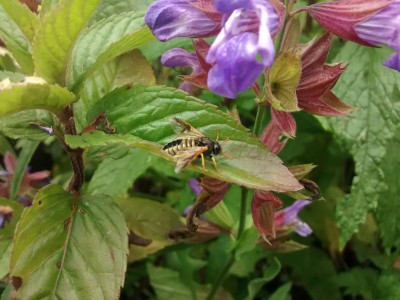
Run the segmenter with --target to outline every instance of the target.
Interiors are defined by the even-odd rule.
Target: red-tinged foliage
[[[311,113],[324,116],[344,116],[349,114],[354,108],[344,103],[330,91],[333,88],[343,72],[347,67],[339,63],[331,65],[324,64],[329,51],[332,38],[332,34],[326,33],[319,39],[306,48],[302,54],[301,58],[302,64],[302,72],[299,85],[296,90],[299,107]]]
[[[289,137],[295,137],[296,133],[296,123],[294,117],[289,113],[284,111],[280,111],[273,108],[271,108],[271,110],[272,122],[281,130],[282,134],[283,134]]]
[[[283,149],[287,142],[287,139],[281,141],[280,138],[282,134],[282,130],[273,122],[270,122],[266,127],[260,137],[260,140],[272,153],[277,154]]]
[[[372,45],[359,38],[355,31],[354,27],[357,23],[361,22],[392,3],[394,1],[382,0],[373,0],[369,1],[361,0],[339,0],[337,1],[323,2],[314,4],[304,8],[310,15],[313,18],[322,26],[332,33],[342,38],[364,45],[370,46]]]
[[[268,240],[269,237],[275,238],[275,210],[282,206],[282,201],[278,197],[271,193],[257,190],[254,195],[251,206],[251,210],[254,224],[259,232],[261,236],[264,240]]]
[[[229,189],[231,185],[226,182],[212,178],[206,177],[200,179],[200,185],[203,189],[197,199],[195,203],[190,211],[187,216],[187,226],[189,230],[193,232],[198,229],[198,225],[194,224],[194,219],[198,217],[202,214],[216,206],[224,197],[226,193]]]

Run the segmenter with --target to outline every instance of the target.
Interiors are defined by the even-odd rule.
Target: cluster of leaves
[[[0,154],[17,151],[17,164],[10,180],[10,199],[0,198],[0,214],[7,208],[12,213],[0,229],[0,271],[4,298],[13,297],[24,299],[51,298],[82,299],[114,299],[120,296],[124,298],[205,298],[213,293],[216,298],[252,299],[257,296],[270,299],[307,298],[341,299],[344,295],[356,295],[368,299],[395,299],[400,296],[398,262],[400,247],[400,225],[397,221],[400,159],[396,152],[400,145],[400,75],[380,65],[387,53],[355,45],[335,42],[335,61],[350,61],[334,93],[358,109],[349,117],[325,119],[298,112],[294,114],[298,125],[297,138],[289,141],[279,158],[269,152],[249,130],[254,124],[256,105],[245,92],[235,101],[244,127],[228,113],[210,103],[220,104],[222,100],[204,91],[199,99],[172,88],[156,86],[156,82],[168,83],[173,74],[159,66],[158,59],[168,46],[188,46],[185,40],[165,44],[157,43],[143,21],[143,12],[148,4],[144,1],[75,0],[43,1],[39,14],[17,1],[0,0],[0,37],[8,47],[0,49]],[[299,190],[298,182],[281,160],[290,165],[312,162],[318,166],[311,179],[319,183],[325,199],[311,204],[302,216],[316,233],[308,238],[295,238],[279,250],[260,245],[258,233],[252,224],[241,223],[240,203],[251,195],[242,188],[281,192]],[[175,174],[172,159],[161,150],[162,145],[175,138],[169,121],[173,117],[183,118],[208,136],[231,139],[223,147],[234,159],[218,158],[219,173],[208,160],[204,171],[196,160],[183,174]],[[182,214],[195,198],[186,182],[200,173],[233,184],[221,203],[206,214],[207,221],[201,221],[197,233],[188,233]],[[24,208],[18,201],[18,191],[27,167],[34,164],[37,153],[42,153],[52,161],[52,183],[38,191],[31,206]],[[45,169],[43,160],[39,160],[36,168]],[[106,115],[106,122],[98,124],[99,117]],[[250,211],[245,210],[245,216],[250,221]]]

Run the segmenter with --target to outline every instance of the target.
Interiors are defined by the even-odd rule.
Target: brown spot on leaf
[[[60,261],[56,263],[57,268],[60,269],[61,267],[61,263],[62,265],[61,261]]]
[[[67,230],[69,225],[71,221],[71,218],[70,217],[64,220],[64,229]]]
[[[133,245],[145,247],[149,246],[153,241],[140,236],[132,231],[131,229],[128,236],[129,244],[132,245]]]
[[[17,276],[12,276],[11,280],[12,282],[12,284],[15,290],[17,290],[22,286],[23,282],[22,278]]]
[[[38,205],[41,205],[42,203],[41,199],[39,202],[38,200]]]
[[[81,215],[85,215],[87,213],[85,209],[84,210],[83,208],[79,210],[79,212]]]

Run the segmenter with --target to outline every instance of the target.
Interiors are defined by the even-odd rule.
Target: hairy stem
[[[63,136],[60,140],[64,147],[70,159],[73,171],[73,176],[69,184],[68,188],[68,192],[75,194],[79,194],[84,180],[84,174],[83,153],[83,149],[80,148],[76,149],[71,149],[65,142]],[[65,134],[77,135],[75,123],[73,116],[72,106],[69,106],[64,109],[63,114],[60,119],[64,126],[64,130]]]

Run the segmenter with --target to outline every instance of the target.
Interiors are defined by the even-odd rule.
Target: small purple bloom
[[[203,189],[200,185],[198,181],[196,179],[192,178],[190,178],[189,181],[189,185],[193,193],[197,196],[200,194]]]
[[[311,201],[305,200],[297,200],[290,206],[284,209],[279,211],[275,216],[275,223],[276,227],[279,227],[287,225],[290,226],[294,226],[297,233],[302,236],[307,236],[311,234],[312,230],[306,223],[302,221],[298,218],[298,214],[303,208],[311,203]]]
[[[272,4],[266,0],[231,1],[221,0],[215,0],[216,7],[220,12],[225,13],[225,19],[223,27],[213,43],[207,56],[207,62],[213,65],[208,77],[208,87],[213,91],[223,96],[231,98],[235,98],[238,93],[247,89],[253,84],[265,68],[272,65],[274,58],[274,46],[272,37],[280,22],[278,13]]]
[[[393,54],[386,60],[385,65],[390,68],[400,71],[400,0],[397,0],[388,6],[364,21],[361,22],[355,25],[355,30],[358,36],[363,40],[373,45],[384,44],[395,50],[395,53]]]
[[[192,70],[191,76],[194,76],[198,74],[202,71],[202,68],[195,52],[190,53],[183,49],[178,48],[174,48],[164,53],[161,58],[161,63],[168,67],[178,67],[191,66]],[[186,81],[181,84],[179,88],[184,91],[191,93],[196,86],[191,83]]]
[[[199,9],[197,0],[158,0],[151,5],[147,11],[145,18],[145,21],[155,36],[161,41],[165,41],[177,37],[204,37],[211,36],[219,31],[220,25],[219,20],[214,20]]]

